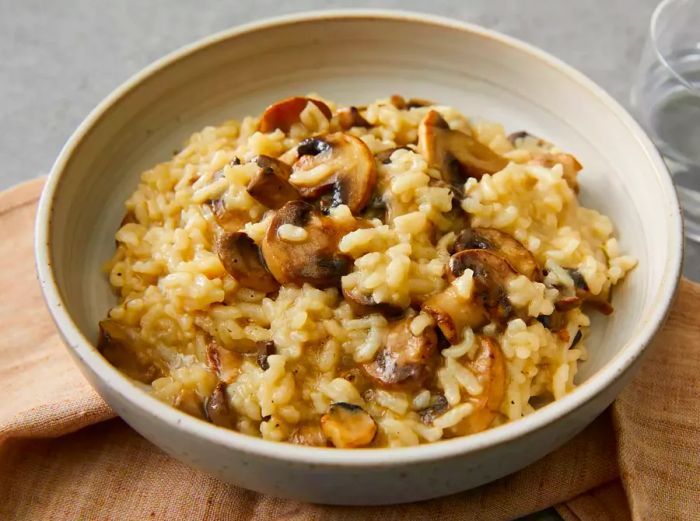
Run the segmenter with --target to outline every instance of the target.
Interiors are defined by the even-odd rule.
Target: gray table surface
[[[174,1],[170,0],[61,0],[0,0],[0,128],[0,190],[47,172],[64,142],[89,111],[114,88],[143,67],[162,55],[208,34],[260,18],[313,9],[351,7],[376,7],[415,10],[477,23],[525,40],[552,53],[585,73],[627,106],[631,79],[640,55],[650,16],[657,0],[618,0],[606,2],[549,0],[430,0],[398,0],[344,2],[316,0],[302,0],[241,2],[233,0]],[[687,246],[686,274],[700,280],[698,246]],[[538,515],[536,519],[559,519],[549,511]]]

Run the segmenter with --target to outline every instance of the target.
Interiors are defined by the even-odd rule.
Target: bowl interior
[[[98,323],[115,300],[101,267],[114,251],[114,236],[124,212],[123,202],[135,188],[141,171],[169,158],[189,134],[205,126],[259,112],[269,103],[285,96],[314,92],[339,102],[359,104],[395,93],[450,104],[470,115],[504,123],[507,131],[526,130],[551,140],[577,156],[585,168],[580,178],[582,202],[612,217],[623,248],[639,259],[639,266],[614,292],[615,313],[609,318],[594,317],[589,360],[582,364],[578,379],[581,383],[615,357],[649,319],[661,289],[677,271],[679,248],[676,201],[658,161],[649,155],[647,143],[597,89],[526,48],[483,33],[407,18],[359,16],[326,19],[319,17],[211,39],[210,44],[171,63],[160,64],[156,72],[120,92],[85,131],[72,154],[64,155],[56,167],[64,169],[55,193],[49,233],[54,276],[68,312],[86,338],[96,340]]]

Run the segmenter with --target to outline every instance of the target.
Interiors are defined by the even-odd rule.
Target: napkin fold
[[[570,442],[529,467],[497,481],[463,493],[424,502],[383,507],[343,507],[321,506],[265,496],[223,483],[164,454],[121,421],[84,380],[62,344],[42,300],[34,272],[32,241],[35,206],[44,180],[39,179],[0,193],[0,311],[0,384],[4,394],[0,402],[0,520],[139,520],[143,519],[184,520],[399,520],[413,519],[488,520],[510,519],[554,505],[565,521],[700,519],[700,286],[684,280],[669,319],[644,360],[642,368],[610,409]]]

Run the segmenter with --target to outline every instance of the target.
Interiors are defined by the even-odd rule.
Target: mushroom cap
[[[310,446],[326,447],[330,445],[320,425],[316,423],[306,423],[296,427],[289,436],[288,442],[295,444]]]
[[[290,200],[297,200],[302,197],[297,190],[289,183],[288,179],[291,173],[291,167],[285,163],[277,159],[263,155],[259,155],[251,161],[257,165],[258,169],[250,181],[247,187],[247,192],[256,200],[269,208],[278,209]]]
[[[493,251],[502,255],[516,270],[534,281],[542,281],[542,273],[540,268],[531,252],[509,234],[493,228],[477,228],[465,228],[457,238],[454,247],[455,252],[471,249],[481,249]]]
[[[334,133],[304,140],[297,146],[298,158],[292,167],[292,173],[289,180],[304,198],[324,198],[323,206],[330,207],[346,204],[354,214],[363,209],[370,197],[376,183],[376,167],[373,155],[362,140],[346,133]]]
[[[207,344],[206,352],[207,364],[211,370],[219,380],[227,384],[232,383],[239,375],[242,362],[242,358],[240,353],[236,351],[232,351],[223,347],[214,339],[210,338]]]
[[[369,128],[373,126],[362,116],[357,108],[353,106],[341,108],[337,112],[338,124],[342,130],[348,130],[354,127],[360,127]]]
[[[343,287],[342,291],[344,299],[348,303],[355,314],[359,316],[366,315],[376,312],[378,312],[388,317],[397,317],[403,313],[403,308],[394,304],[382,302],[378,303],[373,299],[372,295],[363,294],[355,288],[350,289]]]
[[[579,189],[577,178],[577,174],[583,168],[581,164],[573,155],[565,153],[541,153],[534,156],[532,160],[532,164],[543,166],[547,168],[551,168],[558,164],[562,165],[563,177],[571,189],[578,193]]]
[[[300,122],[300,115],[306,107],[308,103],[312,103],[318,107],[327,119],[331,119],[332,113],[326,104],[319,100],[305,97],[291,97],[279,101],[267,107],[262,116],[259,125],[259,131],[264,133],[271,132],[278,128],[287,134],[293,124]]]
[[[328,437],[335,447],[342,448],[353,448],[367,446],[373,441],[377,431],[377,425],[370,415],[360,406],[343,402],[337,402],[330,405],[328,412],[321,417],[321,427],[324,434]]]
[[[482,175],[496,173],[507,166],[508,160],[496,153],[487,146],[461,131],[451,129],[443,117],[436,110],[430,110],[420,123],[418,131],[418,148],[431,165],[441,170],[444,180],[456,187],[461,186],[467,178],[472,177],[480,179]]]
[[[494,338],[477,334],[476,341],[480,343],[476,355],[472,361],[466,356],[459,360],[469,368],[476,377],[483,390],[481,394],[469,400],[475,407],[473,412],[458,424],[452,428],[450,434],[461,435],[479,432],[487,429],[498,415],[505,396],[506,384],[506,370],[505,359],[499,344]]]
[[[528,139],[535,143],[536,147],[545,147],[549,148],[553,146],[552,144],[544,139],[530,133],[530,132],[523,130],[511,133],[507,137],[508,141],[515,146],[519,140]]]
[[[449,259],[447,274],[450,281],[462,275],[466,269],[472,269],[474,286],[472,300],[482,304],[490,318],[498,320],[504,320],[512,313],[512,307],[507,295],[507,283],[518,274],[503,256],[488,250],[478,249],[468,249],[456,253]]]
[[[389,330],[384,347],[373,361],[364,365],[366,371],[374,380],[383,385],[399,384],[410,379],[411,383],[418,384],[428,375],[429,363],[432,356],[437,351],[437,335],[433,327],[426,327],[420,335],[416,336],[410,331],[410,324],[414,317],[409,317],[394,323]]]
[[[347,231],[340,228],[334,220],[323,215],[311,205],[303,201],[290,201],[276,212],[264,237],[261,250],[268,269],[280,284],[299,284],[308,283],[319,288],[338,286],[341,277],[350,270],[352,259],[339,253],[337,246],[340,239]],[[303,241],[291,242],[282,239],[278,233],[280,227],[286,224],[302,228],[308,233]]]
[[[207,399],[205,403],[204,410],[207,420],[216,425],[230,429],[235,429],[237,424],[236,419],[236,413],[229,407],[228,398],[226,394],[226,384],[223,382],[218,382],[212,393]]]
[[[462,333],[466,327],[477,328],[485,324],[489,320],[482,304],[471,302],[465,302],[453,285],[449,285],[446,289],[429,297],[422,305],[421,309],[433,317],[444,336],[450,344],[458,344],[462,339]]]
[[[215,242],[215,249],[226,271],[236,279],[242,286],[266,293],[271,293],[279,289],[279,285],[275,279],[265,267],[261,258],[259,248],[249,236],[242,232],[222,232],[217,235]]]

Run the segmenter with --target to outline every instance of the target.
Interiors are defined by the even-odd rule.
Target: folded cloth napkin
[[[675,307],[645,360],[642,369],[609,410],[568,444],[519,472],[473,490],[443,498],[418,503],[383,507],[328,507],[269,497],[232,486],[171,459],[124,424],[86,383],[63,347],[41,298],[33,267],[32,246],[33,218],[42,180],[36,180],[0,194],[0,329],[0,382],[5,393],[0,402],[0,520],[142,520],[256,519],[263,520],[402,520],[410,519],[489,520],[510,519],[554,505],[565,520],[700,520],[700,286],[683,280]]]

